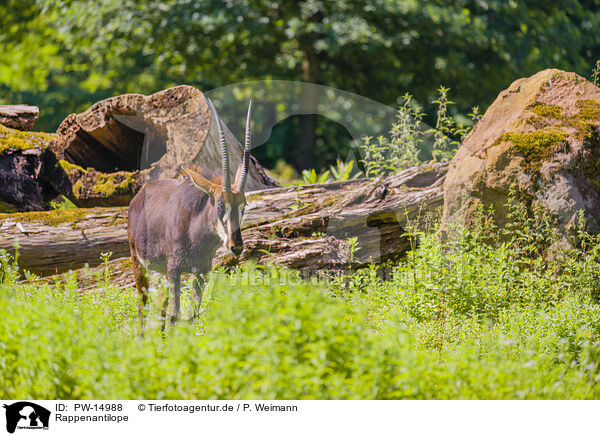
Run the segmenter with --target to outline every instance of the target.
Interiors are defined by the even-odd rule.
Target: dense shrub
[[[574,232],[575,249],[549,258],[544,247],[554,239],[545,219],[523,216],[502,229],[477,224],[469,231],[459,228],[451,238],[435,228],[407,235],[420,243],[405,259],[390,267],[390,279],[382,280],[379,268],[373,267],[328,280],[302,280],[289,271],[251,264],[230,273],[214,272],[205,293],[200,317],[194,324],[182,321],[161,335],[155,297],[146,335],[139,337],[135,289],[114,287],[105,274],[94,291],[81,293],[73,274],[51,284],[30,279],[19,283],[17,269],[8,255],[0,253],[0,303],[4,313],[0,325],[0,398],[114,399],[119,398],[272,398],[277,399],[314,398],[600,398],[600,238],[587,235],[583,221]],[[191,281],[184,288],[183,309],[189,304]],[[153,277],[152,288],[165,288],[164,279]]]

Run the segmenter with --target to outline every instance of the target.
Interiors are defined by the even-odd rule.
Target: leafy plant
[[[454,103],[448,99],[449,89],[442,86],[438,89],[439,97],[434,102],[438,107],[435,127],[424,131],[423,114],[420,107],[414,103],[411,95],[407,93],[402,98],[402,104],[398,111],[397,118],[390,131],[390,137],[380,136],[374,142],[372,137],[363,138],[364,142],[361,147],[363,154],[362,162],[368,177],[382,177],[402,170],[420,164],[420,145],[424,140],[425,135],[432,135],[433,141],[431,153],[433,162],[444,162],[450,160],[453,156],[457,147],[470,131],[470,127],[458,124],[448,112],[448,107]],[[480,119],[479,108],[474,106],[469,115],[475,124]]]
[[[455,120],[448,113],[448,106],[455,104],[448,99],[448,95],[449,89],[442,86],[437,90],[439,94],[438,99],[432,102],[438,106],[436,118],[436,125],[434,129],[430,129],[427,133],[432,133],[434,140],[432,154],[434,161],[439,162],[449,161],[452,157],[456,147],[460,142],[452,138],[456,135],[461,137],[466,136],[466,132],[463,127],[457,127]]]
[[[594,85],[599,86],[600,86],[600,60],[596,60],[595,66],[592,71],[592,81]]]
[[[127,398],[328,399],[404,398],[435,399],[600,399],[600,301],[600,237],[587,233],[582,215],[573,230],[574,248],[557,261],[543,258],[543,247],[553,239],[543,209],[528,211],[523,199],[512,195],[511,218],[515,223],[497,228],[492,211],[481,209],[471,229],[456,227],[445,232],[434,226],[423,232],[417,219],[408,223],[411,254],[385,267],[391,271],[384,278],[380,266],[348,271],[337,277],[303,279],[295,272],[266,265],[247,264],[229,271],[215,271],[208,278],[199,320],[194,324],[180,323],[160,335],[157,306],[153,308],[146,336],[137,337],[137,300],[134,288],[122,289],[111,282],[110,274],[100,274],[95,289],[80,291],[77,276],[71,272],[52,282],[32,278],[19,282],[15,260],[0,252],[0,306],[4,308],[0,331],[0,396],[4,398],[119,399]],[[191,304],[191,280],[187,280],[182,293],[182,308]],[[348,239],[351,259],[358,248],[358,239]],[[151,288],[162,288],[163,280],[152,277]],[[103,255],[107,272],[109,255]]]
[[[398,110],[397,119],[390,131],[390,139],[383,136],[378,137],[375,142],[371,142],[373,138],[369,137],[364,138],[362,163],[365,167],[367,177],[381,177],[393,172],[397,172],[415,165],[419,164],[418,152],[418,145],[422,140],[423,132],[421,126],[422,115],[420,107],[413,104],[412,96],[407,93],[402,98],[403,103]]]
[[[303,170],[302,173],[303,180],[305,184],[326,183],[329,177],[330,171],[328,170],[318,176],[314,168],[309,170]]]
[[[474,123],[475,124],[480,120],[482,116],[479,111],[479,106],[473,106],[470,113],[468,115],[472,120]]]
[[[359,171],[352,175],[354,165],[354,161],[352,160],[347,163],[343,162],[339,157],[336,162],[336,166],[331,166],[330,169],[334,179],[337,181],[344,181],[358,178],[360,175]]]
[[[50,206],[54,209],[76,209],[77,207],[75,204],[66,197],[65,196],[61,196],[60,201],[54,201],[50,202]]]

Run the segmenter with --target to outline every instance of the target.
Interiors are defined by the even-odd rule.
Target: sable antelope
[[[212,261],[219,246],[222,242],[231,254],[238,256],[243,250],[240,224],[246,203],[245,192],[250,156],[250,138],[251,100],[248,109],[243,160],[237,171],[233,189],[230,182],[229,156],[221,121],[211,101],[207,99],[209,107],[217,123],[222,163],[222,175],[213,174],[191,165],[184,165],[179,168],[180,179],[160,179],[146,183],[130,203],[128,214],[128,233],[134,276],[139,297],[139,313],[142,331],[145,323],[144,311],[148,298],[148,269],[166,274],[169,285],[169,295],[164,298],[161,310],[164,328],[169,299],[173,302],[168,317],[172,325],[180,315],[180,278],[182,273],[194,273],[196,278],[194,285],[192,319],[198,316],[204,284],[204,275],[211,270]]]

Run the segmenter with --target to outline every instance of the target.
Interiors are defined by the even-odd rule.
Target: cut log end
[[[183,163],[193,163],[211,170],[219,170],[221,165],[218,149],[218,139],[203,92],[183,84],[148,96],[137,94],[126,94],[100,101],[82,113],[69,115],[57,129],[58,139],[53,148],[59,157],[84,168],[93,168],[101,172],[134,171],[139,170],[145,172],[145,179],[152,179],[176,176],[176,168]],[[248,191],[280,186],[277,182],[268,176],[254,158],[249,166]],[[241,162],[242,146],[224,125],[225,134],[231,159],[231,167],[234,171]]]
[[[33,128],[39,115],[39,108],[35,106],[23,105],[0,105],[0,123],[7,127],[8,127],[23,131],[28,131]]]

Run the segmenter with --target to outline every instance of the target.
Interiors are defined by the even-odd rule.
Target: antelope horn
[[[242,172],[238,184],[237,188],[239,192],[245,192],[245,188],[247,179],[249,164],[250,157],[251,139],[251,131],[250,127],[251,123],[251,118],[252,100],[250,100],[248,110],[246,126],[245,135],[245,143],[243,155],[243,159]]]
[[[229,159],[227,147],[220,118],[211,100],[207,97],[207,101],[211,110],[214,114],[217,121],[218,132],[221,152],[222,162],[222,184],[223,192],[231,193],[231,187],[229,169]]]

